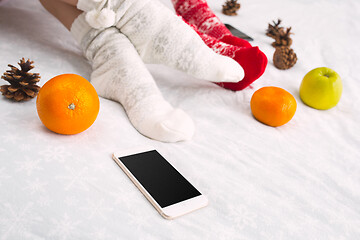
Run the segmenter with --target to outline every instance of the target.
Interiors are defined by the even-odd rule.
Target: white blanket
[[[359,78],[360,4],[358,0],[327,1],[291,0],[262,0],[242,1],[238,16],[229,17],[220,13],[223,1],[209,0],[209,5],[222,20],[235,26],[256,39],[252,43],[264,51],[270,61],[265,74],[250,87],[242,91],[233,92],[160,65],[148,65],[165,97],[172,105],[180,107],[190,115],[196,124],[196,134],[191,141],[172,144],[153,141],[139,134],[131,125],[123,109],[118,103],[102,99],[100,113],[93,126],[81,134],[70,136],[58,135],[46,129],[38,118],[34,99],[24,103],[11,102],[0,96],[0,239],[268,239],[325,239],[360,239],[360,143]],[[65,73],[75,73],[89,78],[91,69],[67,30],[41,7],[37,0],[12,0],[0,7],[0,73],[6,72],[8,63],[15,65],[23,57],[35,60],[33,72],[41,73],[41,85],[54,76]],[[209,198],[209,206],[172,221],[164,220],[111,159],[111,152],[136,145],[151,145],[158,149],[178,170]],[[299,86],[304,75],[311,69],[323,66],[333,68],[342,78],[344,87],[342,99],[337,106],[327,111],[315,110],[303,104],[299,97]],[[249,102],[254,91],[264,86],[277,86],[285,89],[295,96],[298,106],[295,116],[289,123],[276,129],[257,122],[251,114]],[[272,62],[272,39],[265,35],[268,23],[281,18],[285,27],[292,27],[293,48],[299,57],[295,67],[285,71],[276,69]],[[170,0],[162,1],[171,8]]]

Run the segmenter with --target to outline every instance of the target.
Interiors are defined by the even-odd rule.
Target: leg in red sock
[[[245,77],[240,81],[236,83],[220,82],[216,82],[219,86],[235,91],[241,90],[247,87],[261,76],[264,72],[268,61],[266,55],[256,47],[240,47],[228,44],[218,40],[217,39],[200,32],[194,25],[189,24],[198,34],[202,39],[208,47],[219,54],[230,57],[239,63],[243,68],[245,73]]]
[[[247,41],[234,36],[231,33],[221,21],[213,12],[209,7],[206,0],[172,0],[176,13],[184,18],[185,21],[197,27],[199,31],[217,39],[221,41],[235,46],[244,47],[251,47],[250,43]]]

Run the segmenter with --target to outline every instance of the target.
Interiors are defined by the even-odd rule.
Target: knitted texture
[[[176,142],[190,139],[194,132],[194,126],[193,122],[185,112],[179,109],[175,109],[167,102],[163,98],[152,77],[146,68],[145,65],[132,44],[125,35],[119,32],[117,28],[113,27],[102,29],[95,29],[88,26],[85,18],[85,14],[81,14],[74,22],[71,31],[74,36],[78,41],[86,57],[92,65],[93,71],[91,75],[91,82],[100,96],[109,99],[117,101],[123,106],[132,124],[139,132],[148,137],[157,140],[165,142]],[[83,28],[90,30],[84,34]]]
[[[101,11],[109,8],[116,13],[116,22],[115,26],[127,37],[135,47],[145,63],[160,63],[187,73],[197,78],[217,82],[238,82],[242,80],[244,76],[244,72],[241,66],[235,61],[229,58],[215,53],[208,48],[197,34],[185,23],[170,10],[157,0],[144,0],[140,1],[134,0],[112,0],[111,5],[100,2],[95,11]],[[88,10],[87,14],[94,10],[89,7],[82,7]]]
[[[213,12],[210,8],[205,0],[172,0],[173,5],[175,10],[177,14],[183,17],[185,21],[197,27],[199,31],[217,39],[226,43],[237,46],[242,47],[251,47],[250,43],[247,41],[234,36],[231,33],[221,21]]]
[[[261,76],[264,72],[268,61],[266,55],[260,51],[258,47],[249,47],[251,48],[244,47],[240,47],[228,44],[218,40],[206,34],[202,33],[193,25],[189,24],[198,34],[202,39],[208,47],[210,47],[213,51],[222,55],[227,56],[233,59],[241,65],[245,72],[245,76],[243,80],[236,83],[231,83],[221,82],[215,83],[220,86],[234,91],[242,90],[247,87]]]

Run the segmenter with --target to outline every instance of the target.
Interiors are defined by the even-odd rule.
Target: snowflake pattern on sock
[[[92,29],[85,35],[81,41],[85,55],[92,64],[93,71],[91,75],[91,82],[100,96],[117,101],[123,106],[128,116],[130,121],[139,132],[146,136],[160,141],[169,142],[174,142],[186,140],[192,137],[194,130],[194,126],[192,121],[186,113],[178,109],[174,109],[171,105],[164,100],[153,78],[147,69],[138,52],[126,36],[120,32],[118,28],[112,27],[105,29]],[[167,37],[160,37],[158,51],[166,51]]]

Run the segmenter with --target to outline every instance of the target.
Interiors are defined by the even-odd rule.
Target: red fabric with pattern
[[[182,16],[185,21],[197,27],[199,31],[217,39],[225,43],[241,47],[251,47],[251,44],[247,41],[243,39],[233,36],[231,33],[216,15],[212,11],[207,4],[206,0],[172,0],[173,5],[175,10],[178,15]]]
[[[258,47],[240,47],[231,45],[218,40],[217,39],[200,32],[194,25],[188,24],[195,30],[205,43],[209,47],[214,51],[219,54],[230,57],[236,61],[241,65],[244,70],[245,74],[244,78],[239,82],[235,83],[223,82],[216,82],[219,86],[235,91],[241,90],[247,87],[257,79],[264,73],[268,61],[266,55],[260,51]]]

